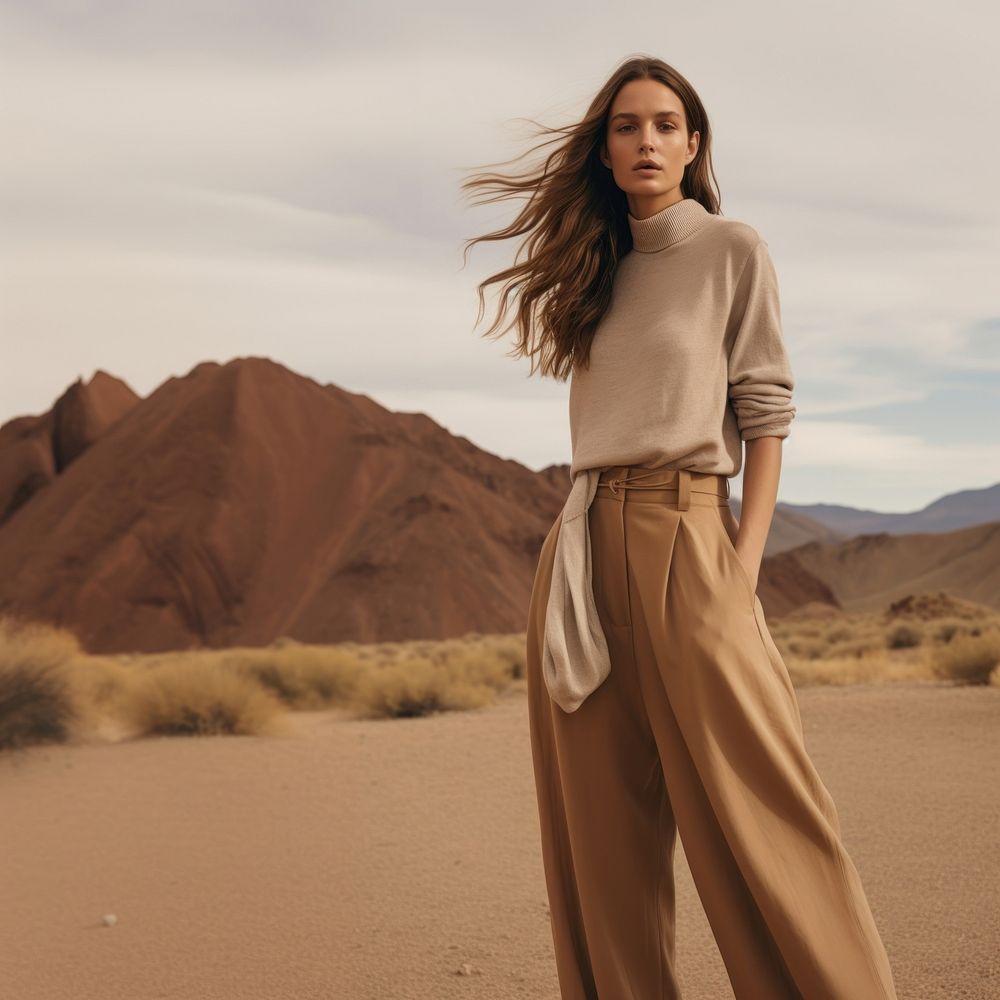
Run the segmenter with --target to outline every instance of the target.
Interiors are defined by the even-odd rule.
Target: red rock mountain
[[[57,407],[44,417],[15,419],[0,429],[0,464],[11,495],[21,494],[0,528],[0,611],[69,626],[89,651],[137,651],[268,643],[282,634],[309,641],[404,639],[523,629],[537,552],[566,495],[542,476],[514,461],[497,458],[443,429],[424,414],[392,413],[365,396],[308,379],[264,358],[239,358],[226,364],[204,363],[128,407],[101,382],[102,398],[118,402],[118,417],[112,404]],[[108,424],[98,435],[99,416]]]
[[[144,400],[104,371],[73,385],[43,416],[15,418],[0,429],[0,611],[70,627],[93,653],[267,644],[283,634],[306,642],[365,641],[448,637],[475,632],[522,632],[538,551],[569,490],[568,466],[556,464],[538,472],[489,454],[420,413],[393,413],[366,396],[318,383],[262,357],[200,364],[183,377],[169,379]],[[998,607],[999,524],[933,536],[866,536],[831,543],[828,529],[816,525],[811,541],[764,560],[759,592],[769,615],[807,604],[856,606],[903,597],[922,584]],[[779,509],[773,529],[800,538],[809,526],[799,513],[787,525]]]
[[[98,370],[87,384],[78,378],[45,414],[15,418],[0,427],[0,526],[37,492],[50,483],[141,399],[121,380]]]

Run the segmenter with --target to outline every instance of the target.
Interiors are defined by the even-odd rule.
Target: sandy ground
[[[152,738],[118,745],[40,748],[0,762],[0,995],[20,1000],[271,998],[558,999],[540,855],[524,693],[516,690],[486,710],[409,720],[352,722],[330,712],[294,716],[295,737]],[[845,688],[805,688],[798,691],[810,752],[839,806],[847,846],[860,870],[893,964],[901,999],[1000,998],[1000,689],[863,685]],[[732,998],[732,992],[681,852],[678,856],[679,956],[686,1000]]]

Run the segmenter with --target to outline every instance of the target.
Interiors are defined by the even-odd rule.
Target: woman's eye
[[[634,128],[634,126],[630,125],[624,125],[619,127],[617,131],[620,132],[624,131],[625,129]],[[670,129],[674,129],[677,127],[672,123],[668,122],[660,123],[666,126]]]

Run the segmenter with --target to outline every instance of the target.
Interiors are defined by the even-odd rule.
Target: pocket
[[[756,598],[756,589],[752,582],[749,574],[735,546],[735,538],[738,531],[738,524],[729,505],[722,505],[718,508],[719,514],[719,522],[724,538],[724,547],[728,554],[730,561],[734,564],[736,572],[742,580],[752,606]]]
[[[754,614],[759,634],[770,664],[786,699],[791,718],[800,739],[803,731],[799,705],[792,680],[786,664],[773,639],[766,621],[764,610],[759,598],[754,599]]]

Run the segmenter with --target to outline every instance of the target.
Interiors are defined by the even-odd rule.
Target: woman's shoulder
[[[712,228],[717,240],[737,255],[742,254],[746,256],[765,239],[757,228],[744,221],[716,214],[714,224]]]
[[[761,247],[761,253],[767,254],[767,243],[760,231],[754,226],[744,221],[719,215],[714,215],[710,226],[706,227],[708,239],[703,245],[703,250],[730,274],[740,273],[751,258],[757,248]]]

